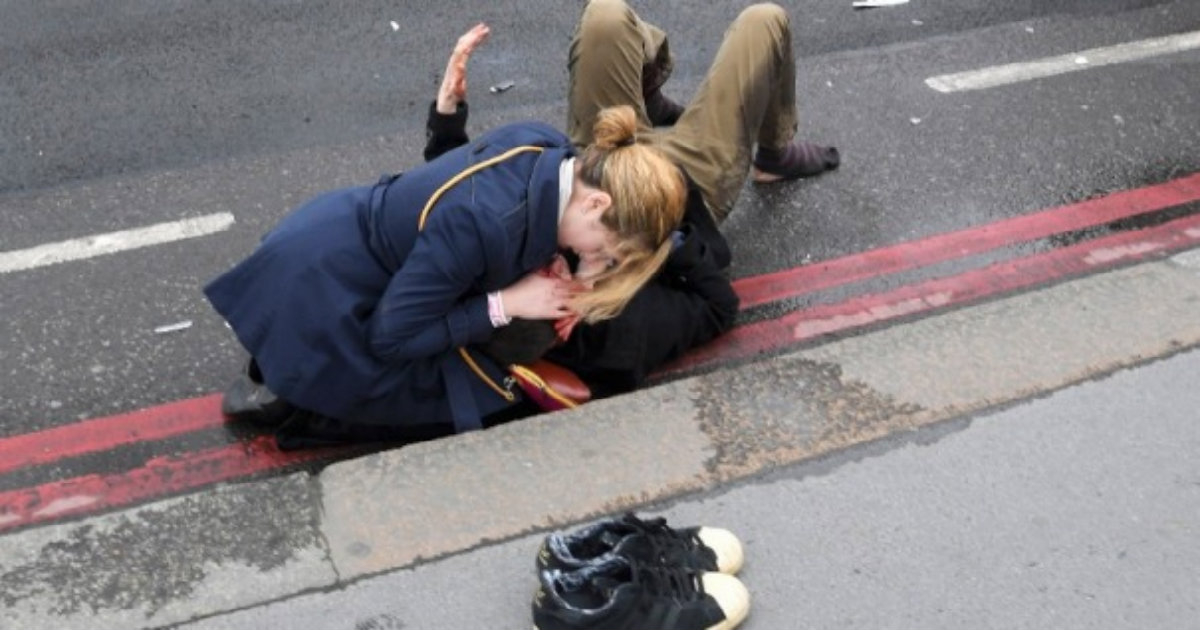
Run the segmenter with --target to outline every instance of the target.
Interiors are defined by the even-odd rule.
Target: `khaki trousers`
[[[773,148],[784,148],[796,132],[795,72],[788,15],[775,4],[758,4],[745,9],[729,27],[706,77],[676,124],[669,128],[651,129],[643,98],[643,74],[650,71],[658,75],[660,84],[670,72],[672,62],[665,32],[641,19],[623,0],[590,0],[583,12],[569,49],[568,133],[574,143],[581,146],[591,143],[594,118],[602,108],[620,105],[633,105],[639,119],[639,140],[662,150],[696,182],[709,209],[719,223],[731,212],[748,175],[754,143]]]

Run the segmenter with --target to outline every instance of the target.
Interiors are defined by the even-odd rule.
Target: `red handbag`
[[[539,360],[527,365],[510,365],[509,371],[516,384],[523,390],[527,397],[545,411],[552,411],[574,408],[592,399],[590,388],[573,372],[561,366],[545,360]]]

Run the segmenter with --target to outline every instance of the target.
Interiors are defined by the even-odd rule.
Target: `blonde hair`
[[[635,294],[665,263],[671,248],[671,233],[679,227],[683,217],[687,191],[683,173],[658,149],[636,143],[636,114],[631,106],[619,106],[600,110],[593,128],[593,143],[584,150],[577,160],[580,181],[605,192],[612,198],[612,205],[601,215],[600,222],[617,236],[618,265],[596,278],[595,289],[575,297],[572,307],[585,321],[592,323],[617,316]]]

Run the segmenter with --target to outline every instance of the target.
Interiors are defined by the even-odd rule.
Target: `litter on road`
[[[852,6],[857,9],[887,7],[907,4],[910,0],[860,0],[853,2]]]
[[[185,320],[171,324],[159,326],[153,329],[155,334],[164,334],[184,330],[191,327],[194,323],[190,320]]]

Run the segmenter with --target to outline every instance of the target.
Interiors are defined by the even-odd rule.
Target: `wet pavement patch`
[[[910,424],[923,410],[919,406],[900,402],[857,381],[845,379],[839,365],[792,356],[749,365],[739,370],[719,372],[697,378],[694,387],[699,425],[716,446],[716,453],[708,463],[708,471],[717,478],[726,479],[753,473],[764,468],[793,462],[839,447],[878,437],[893,427]]]

